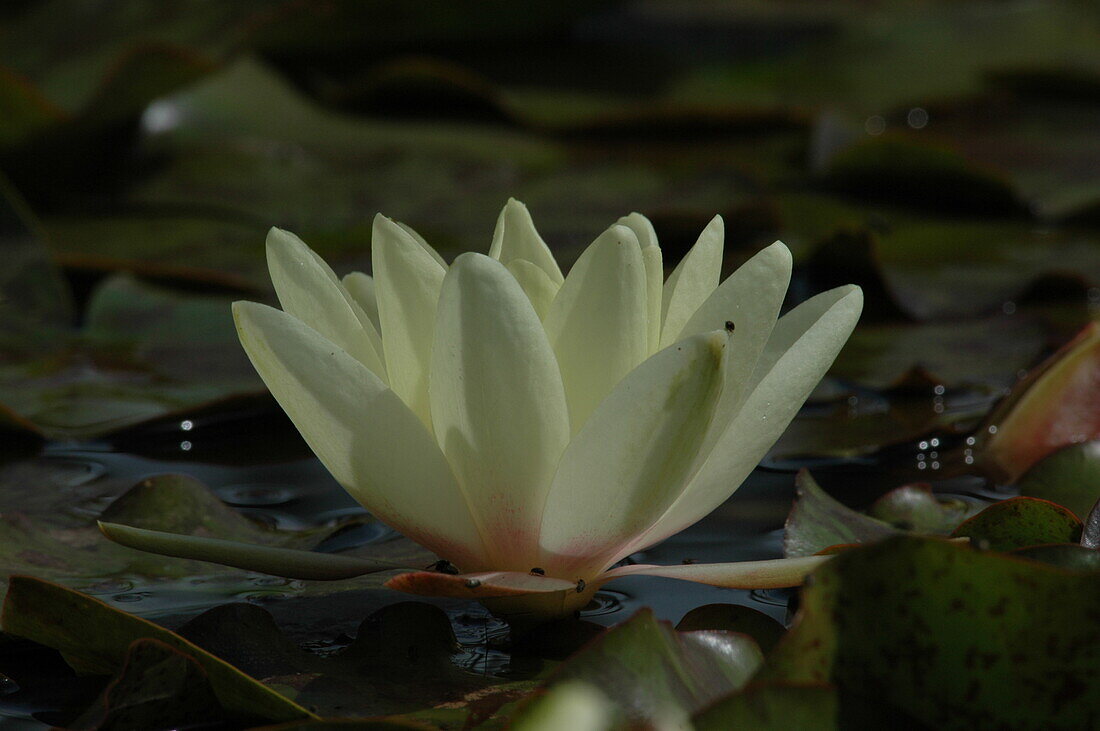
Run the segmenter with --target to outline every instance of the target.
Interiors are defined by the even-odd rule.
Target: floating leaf
[[[998,172],[970,162],[954,151],[897,137],[885,137],[864,141],[835,156],[826,173],[826,183],[833,188],[872,200],[887,201],[939,211],[985,214],[1021,214],[1026,210],[1006,176]]]
[[[228,664],[175,634],[146,621],[110,607],[99,600],[39,579],[19,576],[12,578],[3,606],[2,625],[4,632],[17,637],[22,637],[59,650],[79,672],[111,674],[122,667],[131,644],[140,639],[154,639],[195,660],[206,672],[217,699],[225,709],[276,721],[313,717],[309,711],[266,687]]]
[[[1061,506],[1051,502],[1034,498],[1020,497],[995,503],[956,527],[951,537],[968,537],[972,541],[996,551],[1009,551],[1014,549],[1043,544],[1077,542],[1081,535],[1082,523],[1073,513]]]
[[[1022,495],[1047,500],[1067,508],[1082,517],[1087,516],[1100,499],[1100,442],[1091,441],[1062,448],[1037,462],[1016,482]]]
[[[694,608],[685,615],[675,627],[679,631],[719,630],[736,632],[747,635],[755,640],[762,651],[766,654],[778,641],[787,629],[783,625],[763,612],[748,606],[737,604],[709,604]]]
[[[1055,543],[1024,547],[1013,551],[1011,555],[1023,557],[1055,566],[1077,571],[1100,571],[1100,551],[1081,545],[1069,543]]]
[[[825,685],[766,683],[752,686],[715,704],[694,718],[694,728],[700,731],[723,731],[729,729],[791,729],[812,728],[826,731],[839,728],[839,706],[836,689]]]
[[[948,534],[973,511],[966,502],[955,499],[941,499],[936,497],[930,484],[925,483],[899,486],[877,499],[868,510],[869,515],[890,524],[899,529],[927,534]]]
[[[761,679],[833,684],[842,692],[891,704],[924,724],[943,729],[967,729],[977,727],[1034,728],[1087,728],[1100,714],[1100,701],[1093,678],[1100,645],[1100,619],[1090,598],[1095,592],[1096,575],[1071,572],[934,539],[900,537],[843,553],[818,570],[802,595],[802,607],[793,628],[770,656]]]
[[[983,432],[980,465],[997,480],[1013,481],[1042,459],[1063,447],[1100,437],[1100,389],[1096,388],[1100,363],[1100,324],[1092,323],[1030,374],[989,417],[988,426]]]
[[[708,630],[676,633],[667,623],[658,622],[650,610],[644,608],[628,620],[609,631],[556,669],[548,682],[551,688],[562,682],[581,681],[592,685],[620,707],[632,721],[658,725],[675,725],[684,723],[692,714],[745,684],[762,661],[760,650],[750,638],[736,633]]]
[[[887,523],[860,513],[844,505],[827,494],[816,482],[808,470],[803,469],[797,474],[795,503],[786,521],[784,536],[784,555],[788,557],[811,556],[826,548],[837,545],[877,541],[898,534],[900,530]]]
[[[233,715],[222,708],[202,666],[190,656],[157,639],[137,639],[129,646],[121,668],[94,704],[68,727],[75,729],[146,728],[162,727],[167,724],[185,726],[221,721]],[[254,716],[251,721],[263,720]]]

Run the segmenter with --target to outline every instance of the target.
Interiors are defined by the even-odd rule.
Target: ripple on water
[[[216,492],[222,500],[231,505],[251,507],[263,507],[284,505],[298,498],[303,494],[301,490],[288,485],[269,483],[249,483],[216,488]]]

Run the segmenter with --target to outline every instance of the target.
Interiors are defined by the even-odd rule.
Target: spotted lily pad
[[[877,499],[868,510],[869,515],[890,524],[899,529],[928,534],[948,534],[973,511],[966,502],[955,499],[941,499],[934,494],[930,485],[926,483],[899,486]]]
[[[1047,500],[1067,508],[1082,518],[1087,516],[1100,499],[1100,442],[1091,441],[1066,447],[1039,461],[1021,477],[1017,484],[1022,495]]]
[[[1088,598],[1095,593],[1096,575],[1073,572],[929,538],[897,537],[881,543],[848,551],[822,566],[802,593],[802,608],[793,628],[768,659],[760,679],[832,684],[844,692],[889,703],[926,725],[943,729],[1056,727],[1087,728],[1100,713],[1094,670],[1100,659],[1100,620]]]
[[[956,527],[952,537],[964,537],[998,551],[1004,551],[1044,544],[1077,542],[1081,536],[1082,526],[1081,520],[1064,507],[1048,501],[1034,498],[1020,497],[995,503]]]

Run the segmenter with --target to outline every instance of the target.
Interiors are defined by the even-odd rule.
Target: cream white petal
[[[624,376],[648,355],[647,283],[645,266],[635,234],[628,227],[613,225],[596,239],[582,254],[572,268],[544,320],[545,329],[556,354],[564,383],[573,433],[578,430],[599,403]]]
[[[661,327],[661,316],[663,292],[664,273],[662,253],[658,245],[657,236],[651,222],[642,214],[635,212],[619,219],[616,223],[629,227],[635,234],[641,247],[646,274],[647,292],[647,348],[650,355],[659,349]]]
[[[372,239],[372,258],[385,361],[391,387],[428,428],[432,429],[428,397],[428,377],[437,303],[446,269],[418,242],[404,229],[391,220],[379,215],[374,220]]]
[[[828,311],[838,302],[851,294],[858,288],[854,285],[845,285],[818,294],[801,303],[778,320],[757,362],[750,388],[754,387],[772,368],[778,359],[789,349]]]
[[[809,573],[828,560],[832,556],[807,556],[798,558],[788,558],[713,564],[692,564],[665,566],[653,565],[633,565],[614,568],[602,575],[599,581],[601,585],[621,576],[641,575],[656,576],[691,581],[726,588],[753,589],[767,589],[791,587],[801,585]]]
[[[267,237],[267,258],[271,279],[283,309],[309,325],[386,380],[386,370],[381,354],[381,339],[373,324],[347,293],[329,266],[295,235],[273,227]]]
[[[858,287],[849,286],[790,346],[762,377],[717,438],[708,456],[683,494],[664,516],[634,543],[631,550],[638,550],[676,533],[693,524],[723,503],[756,466],[783,432],[832,363],[854,328],[862,309],[862,292]]]
[[[545,271],[530,261],[522,259],[514,259],[507,263],[507,268],[523,289],[540,319],[545,317],[561,285],[555,283]]]
[[[703,230],[692,249],[684,256],[670,275],[663,288],[661,346],[665,347],[679,339],[686,324],[719,284],[723,257],[724,239],[724,223],[722,217],[716,215]]]
[[[723,368],[727,334],[723,331],[688,338],[658,353],[627,375],[599,406],[562,455],[547,502],[542,527],[543,568],[560,578],[591,577],[618,558],[620,550],[661,516],[671,506],[686,485],[707,432],[724,380]]]
[[[526,571],[537,564],[537,530],[554,469],[569,438],[569,425],[561,376],[541,322],[523,290],[502,264],[482,254],[469,253],[458,256],[443,282],[433,345],[430,389],[431,411],[437,439],[481,525],[496,559],[494,568]]]
[[[425,238],[405,223],[398,221],[393,222],[403,230],[414,240],[433,258],[445,269],[448,265],[441,255],[427,242]]]
[[[378,313],[377,297],[374,280],[371,276],[361,272],[352,272],[344,276],[342,282],[347,292],[362,309],[380,334],[381,328]]]
[[[489,253],[491,257],[507,265],[513,260],[520,259],[530,261],[544,271],[557,286],[565,280],[551,251],[538,233],[528,210],[524,204],[514,199],[509,199],[498,216]]]
[[[450,468],[431,435],[407,407],[373,372],[295,317],[273,308],[250,302],[236,302],[233,310],[240,340],[258,373],[321,462],[348,492],[384,522],[455,564],[472,571],[488,566],[481,535]]]
[[[792,260],[789,250],[779,241],[757,253],[734,272],[705,300],[683,329],[681,337],[732,325],[733,331],[728,355],[729,363],[726,369],[726,381],[710,441],[717,439],[724,425],[736,412],[747,394],[756,363],[768,340],[776,322],[790,280]]]

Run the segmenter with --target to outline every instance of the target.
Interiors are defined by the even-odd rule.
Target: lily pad
[[[771,617],[758,610],[748,606],[737,604],[709,604],[694,608],[686,614],[675,627],[679,631],[719,630],[736,632],[747,635],[756,641],[762,652],[768,653],[787,629],[783,625]]]
[[[1018,497],[993,504],[955,528],[952,537],[966,537],[995,551],[1008,551],[1029,546],[1056,543],[1077,542],[1081,535],[1082,523],[1072,512],[1057,504],[1036,498]]]
[[[966,502],[955,499],[941,499],[935,496],[930,485],[925,483],[900,486],[877,499],[868,510],[869,515],[890,524],[899,529],[926,534],[948,534],[973,511]]]
[[[814,555],[831,546],[877,541],[897,534],[901,531],[885,522],[860,513],[844,505],[827,494],[817,483],[808,470],[804,469],[798,473],[796,480],[796,499],[785,525],[784,538],[784,556],[791,557]]]
[[[1100,499],[1100,442],[1092,441],[1066,447],[1039,461],[1024,474],[1017,483],[1021,495],[1047,500],[1067,508],[1077,515],[1083,517],[1087,516]]]
[[[112,608],[98,600],[54,584],[29,577],[13,577],[3,607],[2,628],[8,634],[29,639],[61,651],[71,665],[79,671],[87,673],[110,674],[122,668],[132,643],[144,639],[153,639],[195,660],[206,672],[215,696],[225,709],[276,721],[313,717],[311,713],[291,700],[273,691],[221,660],[171,632],[146,621]]]
[[[817,570],[802,595],[802,606],[795,625],[769,658],[760,679],[807,683],[828,683],[859,697],[878,699],[935,728],[956,729],[997,726],[1008,728],[1086,728],[1100,713],[1093,670],[1100,661],[1100,620],[1088,598],[1095,593],[1096,577],[926,538],[896,537],[881,543],[844,552]]]
[[[139,639],[130,645],[120,670],[95,703],[68,727],[76,729],[153,728],[169,723],[175,725],[188,725],[217,722],[234,715],[222,708],[202,666],[188,655],[157,639]],[[250,720],[254,723],[263,719],[253,716]]]
[[[758,646],[745,635],[713,630],[678,632],[665,623],[658,622],[650,610],[644,609],[625,622],[612,629],[556,669],[548,680],[551,689],[559,683],[579,681],[592,685],[618,706],[633,723],[678,725],[685,723],[692,715],[721,697],[741,688],[758,668],[762,657]]]
[[[810,728],[826,731],[839,728],[839,705],[836,689],[826,685],[766,683],[752,686],[717,703],[693,719],[694,727],[700,731],[722,731],[728,729],[787,729]]]

